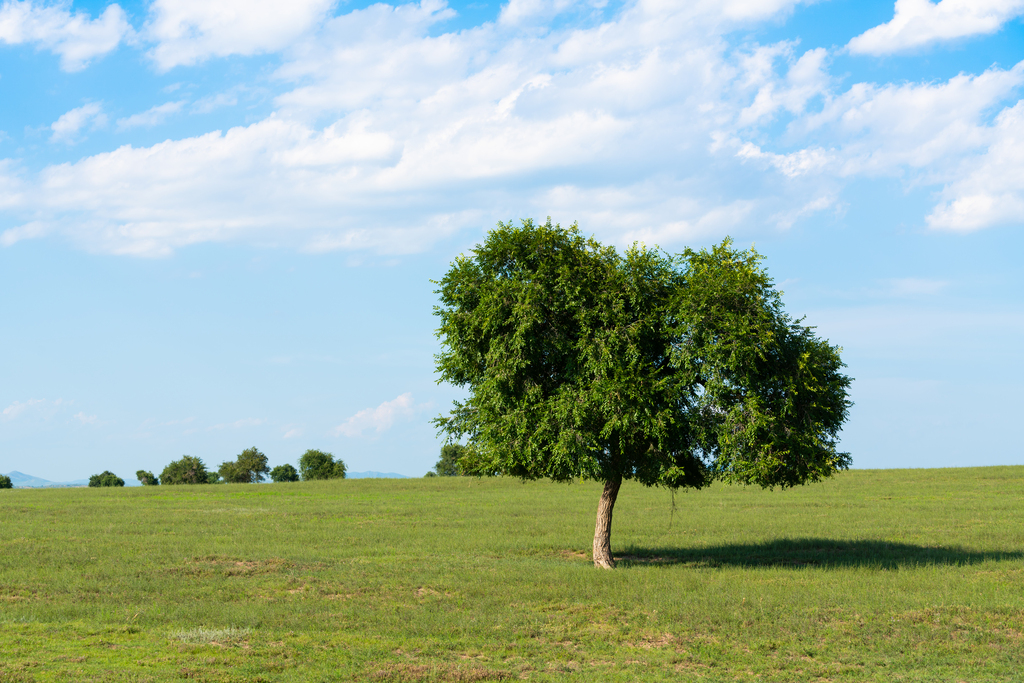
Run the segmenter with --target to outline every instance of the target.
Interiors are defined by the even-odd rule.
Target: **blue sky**
[[[440,444],[429,422],[459,394],[434,380],[433,279],[499,220],[549,216],[621,247],[638,240],[673,251],[734,237],[740,246],[757,244],[791,311],[844,349],[855,405],[842,439],[857,468],[1024,464],[1014,425],[1023,409],[1024,274],[1019,264],[1024,239],[1024,0],[860,1],[724,0],[612,2],[579,0],[378,4],[324,0],[254,0],[50,3],[1,0],[0,28],[0,472],[18,470],[53,480],[74,480],[109,468],[125,478],[190,453],[214,466],[255,444],[276,464],[295,461],[307,447],[332,451],[354,469],[421,475],[435,463]]]

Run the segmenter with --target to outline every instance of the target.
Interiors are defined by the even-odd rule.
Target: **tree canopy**
[[[302,480],[345,479],[347,470],[346,465],[340,458],[335,460],[333,454],[314,449],[308,449],[299,459],[299,469]]]
[[[219,475],[226,483],[258,483],[264,480],[265,475],[269,473],[268,457],[253,446],[243,451],[232,461],[226,461],[222,463],[218,471]]]
[[[144,470],[140,470],[136,472],[136,479],[144,486],[159,485],[159,479],[151,472]]]
[[[13,483],[9,476],[5,475],[0,475],[0,489],[13,489]]]
[[[104,471],[104,472],[90,476],[88,484],[89,487],[123,487],[125,484],[124,480],[119,477],[115,474],[109,471]]]
[[[461,472],[459,464],[461,457],[465,451],[465,447],[460,444],[444,444],[441,449],[440,458],[436,464],[434,470],[435,474],[439,476],[459,476]]]
[[[274,467],[270,472],[270,476],[273,482],[277,483],[288,482],[296,482],[300,479],[299,474],[295,467],[289,464],[284,464]]]
[[[216,478],[216,473],[207,472],[205,465],[201,459],[193,456],[185,455],[180,459],[172,462],[166,466],[159,478],[162,484],[167,485],[196,484],[209,484],[211,474]]]
[[[548,478],[561,482],[581,478],[605,482],[595,531],[594,560],[598,566],[614,567],[610,549],[611,512],[622,480],[634,480],[646,485],[700,488],[715,480],[784,487],[821,480],[850,465],[849,454],[837,451],[838,434],[850,407],[840,351],[787,313],[755,250],[736,250],[728,239],[708,250],[687,249],[678,256],[636,245],[622,253],[581,235],[576,225],[564,230],[549,221],[541,226],[526,219],[519,228],[501,222],[470,255],[458,258],[438,284],[441,352],[435,359],[441,380],[469,389],[469,397],[434,422],[451,440],[466,439],[466,450],[458,462],[463,473],[512,475],[525,479]]]

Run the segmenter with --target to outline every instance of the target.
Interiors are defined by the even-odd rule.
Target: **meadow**
[[[597,571],[588,560],[600,485],[465,478],[330,481],[287,484],[0,491],[0,681],[492,681],[1003,681],[1024,679],[1024,466],[962,469],[848,471],[824,483],[783,491],[717,485],[705,491],[675,493],[625,483],[616,506],[612,541],[619,568]]]

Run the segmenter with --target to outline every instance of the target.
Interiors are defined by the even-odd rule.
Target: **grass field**
[[[600,486],[593,484],[522,483],[506,479],[358,480],[288,484],[0,491],[0,681],[374,681],[475,681],[523,679],[537,681],[1024,681],[1024,467],[850,472],[828,482],[783,492],[724,486],[676,495],[624,484],[616,507],[612,547],[621,559],[616,571],[594,570],[588,559]]]

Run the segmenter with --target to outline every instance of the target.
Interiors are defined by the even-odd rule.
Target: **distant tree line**
[[[138,470],[135,477],[143,486],[166,485],[232,483],[260,483],[268,476],[275,483],[346,478],[347,466],[340,458],[336,458],[330,453],[314,449],[307,450],[300,458],[298,470],[289,463],[270,469],[267,456],[254,447],[243,451],[234,459],[223,462],[216,471],[209,471],[201,458],[187,455],[168,464],[159,476],[147,470]],[[108,470],[100,474],[92,475],[89,480],[89,487],[124,486],[124,481]],[[10,478],[0,475],[0,488],[11,488]]]

